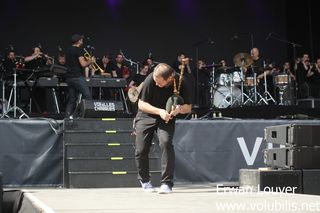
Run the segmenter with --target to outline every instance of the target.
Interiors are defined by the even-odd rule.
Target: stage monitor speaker
[[[81,101],[80,106],[80,113],[81,117],[86,118],[96,118],[115,117],[123,117],[124,115],[124,109],[122,101],[104,100],[85,100],[85,99]]]
[[[302,180],[302,170],[270,170],[248,169],[239,169],[239,186],[245,188],[250,189],[255,192],[258,191],[271,192],[275,192],[280,190],[282,191],[286,190],[286,193],[303,193]]]
[[[278,148],[268,149],[264,150],[264,163],[268,166],[273,168],[296,169],[320,169],[320,146],[316,147],[292,147]]]
[[[320,125],[313,125],[293,124],[288,124],[284,125],[270,126],[265,128],[264,133],[265,141],[269,143],[273,143],[282,145],[295,146],[320,146]]]

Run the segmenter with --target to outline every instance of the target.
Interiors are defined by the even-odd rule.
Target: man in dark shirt
[[[318,58],[315,64],[311,64],[311,65],[307,73],[308,82],[310,89],[310,95],[315,98],[320,98],[320,58]]]
[[[296,80],[298,92],[297,97],[298,99],[303,98],[307,98],[310,94],[310,92],[308,84],[308,80],[309,80],[307,76],[308,71],[310,68],[309,54],[303,54],[303,56],[300,62],[300,63],[297,64],[296,75]]]
[[[209,107],[210,105],[210,88],[209,84],[210,80],[210,75],[211,71],[209,69],[205,68],[206,65],[204,61],[205,60],[199,59],[197,63],[198,69],[193,72],[195,76],[193,77],[196,79],[198,78],[198,91],[196,96],[198,101],[199,107]],[[197,70],[198,72],[198,76],[197,75]]]
[[[159,193],[172,193],[173,182],[174,164],[175,159],[174,150],[172,142],[175,126],[175,121],[174,116],[178,114],[185,114],[191,112],[191,101],[186,82],[182,80],[180,95],[184,100],[184,104],[178,105],[170,113],[165,110],[167,101],[173,94],[174,85],[173,83],[175,80],[178,88],[178,81],[173,69],[168,64],[161,63],[156,66],[154,70],[145,80],[139,97],[138,106],[138,111],[135,122],[136,130],[135,155],[139,178],[143,189],[148,192],[153,192],[154,190],[150,182],[149,167],[149,160],[148,156],[152,141],[155,132],[157,132],[162,157],[161,162],[162,173],[161,176],[161,185]]]
[[[92,99],[92,96],[84,78],[83,69],[88,66],[92,63],[92,59],[88,59],[84,57],[83,49],[81,48],[83,44],[83,40],[84,36],[76,34],[74,34],[71,39],[73,45],[67,50],[66,55],[66,65],[67,69],[66,77],[66,81],[68,85],[68,98],[67,102],[66,111],[67,116],[76,114],[76,103],[79,93],[81,93],[83,98],[88,100]]]

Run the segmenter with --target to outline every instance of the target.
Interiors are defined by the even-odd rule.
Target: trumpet
[[[98,70],[101,72],[99,73],[104,73],[104,70],[97,64],[95,60],[92,60],[93,56],[84,48],[84,52],[85,52],[83,56],[84,56],[86,60],[90,60],[92,61],[91,65],[94,70]]]

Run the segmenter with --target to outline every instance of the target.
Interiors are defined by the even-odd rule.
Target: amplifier
[[[320,168],[320,147],[286,147],[284,148],[278,148],[268,149],[264,150],[264,163],[268,166],[274,168],[297,169],[316,169]]]
[[[123,102],[121,101],[101,100],[82,100],[80,104],[80,113],[81,117],[86,118],[95,118],[116,117],[121,117],[121,115],[124,115],[124,111]]]
[[[307,125],[289,124],[287,125],[282,125],[266,127],[264,131],[264,135],[266,142],[284,145],[297,146],[320,146],[320,125]]]

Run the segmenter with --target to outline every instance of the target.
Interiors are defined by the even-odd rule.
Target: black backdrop
[[[286,1],[282,0],[277,1],[273,0],[242,0],[238,1],[224,0],[205,0],[201,1],[191,0],[167,0],[155,1],[141,0],[137,1],[121,0],[93,0],[87,1],[65,0],[46,1],[34,0],[27,1],[19,0],[2,0],[2,5],[0,9],[0,24],[1,32],[0,51],[5,49],[10,43],[14,46],[18,54],[26,55],[31,54],[31,48],[40,42],[45,52],[52,56],[57,56],[58,45],[64,48],[69,45],[71,35],[76,32],[83,34],[90,38],[91,43],[96,49],[96,56],[107,52],[113,55],[121,49],[127,57],[135,61],[143,61],[151,52],[156,61],[171,63],[176,57],[177,51],[183,51],[195,58],[196,47],[198,47],[200,57],[206,59],[208,63],[217,62],[221,57],[225,58],[230,62],[235,54],[239,52],[248,52],[251,47],[250,33],[252,34],[254,45],[261,49],[261,54],[265,57],[280,62],[287,59],[287,51],[288,45],[271,39],[265,39],[269,33],[273,32],[285,38],[287,30]],[[236,32],[238,36],[236,40],[231,39]]]

